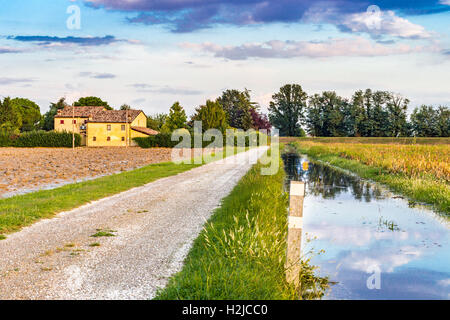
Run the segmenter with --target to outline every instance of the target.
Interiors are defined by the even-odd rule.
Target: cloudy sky
[[[344,0],[328,1],[284,0],[0,0],[0,96],[25,97],[38,102],[42,112],[47,111],[49,103],[65,96],[70,103],[82,96],[96,95],[107,101],[116,108],[125,102],[148,113],[166,112],[174,101],[180,101],[189,114],[207,99],[217,97],[225,89],[251,89],[253,98],[266,110],[273,93],[286,83],[300,83],[309,94],[331,89],[348,98],[355,90],[369,88],[393,91],[412,99],[411,108],[420,104],[450,104],[450,0],[397,0]]]

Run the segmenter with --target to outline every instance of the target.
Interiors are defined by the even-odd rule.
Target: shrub
[[[11,146],[18,147],[72,147],[72,133],[66,132],[56,132],[52,131],[48,132],[44,131],[33,131],[31,132],[27,132],[20,135],[14,140],[10,139],[11,141]],[[78,147],[81,145],[81,137],[79,134],[75,134],[75,146]]]
[[[179,144],[181,140],[177,141],[171,141],[171,133],[160,133],[159,135],[142,138],[134,138],[133,140],[137,143],[139,147],[144,148],[153,148],[157,147],[168,148],[173,148]],[[245,145],[247,148],[250,144],[250,138],[248,135],[244,137],[244,132],[236,131],[232,138],[224,136],[222,141],[216,142],[213,137],[210,141],[202,141],[202,148],[211,147],[219,147],[224,146],[228,144],[233,146],[237,146],[239,142],[245,139]],[[262,133],[256,133],[252,136],[255,142],[259,143]],[[191,148],[194,148],[195,144],[195,134],[191,133]]]

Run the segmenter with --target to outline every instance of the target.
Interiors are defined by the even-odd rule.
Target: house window
[[[60,124],[64,124],[64,120],[60,120]]]
[[[125,141],[125,137],[122,137],[122,141]]]
[[[111,131],[111,125],[107,125],[107,131]],[[109,140],[108,139],[108,141],[109,141]]]
[[[111,137],[107,137],[107,141],[111,141]]]
[[[97,141],[96,137],[94,135],[93,140],[93,141]]]
[[[122,131],[125,131],[125,127],[126,129],[125,125],[122,125],[121,128]]]

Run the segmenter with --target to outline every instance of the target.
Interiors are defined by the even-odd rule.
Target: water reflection
[[[303,244],[305,252],[313,248],[317,251],[324,248],[325,254],[313,257],[312,263],[321,267],[321,275],[330,275],[330,280],[338,282],[327,294],[327,299],[450,299],[450,231],[447,222],[436,218],[430,211],[423,208],[409,208],[407,202],[374,184],[364,181],[357,177],[318,163],[310,163],[308,170],[303,170],[303,162],[307,161],[307,157],[300,157],[294,154],[283,155],[287,177],[287,188],[290,180],[301,180],[306,182],[306,194],[304,208],[304,230],[314,241]],[[374,269],[380,270],[381,288],[370,290],[367,285],[368,278],[372,275]]]

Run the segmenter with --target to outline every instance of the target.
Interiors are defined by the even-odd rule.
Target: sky
[[[450,0],[397,0],[339,0],[333,1],[279,0],[0,0],[0,97],[24,97],[37,102],[44,114],[52,103],[64,96],[69,104],[84,96],[99,96],[116,109],[125,103],[150,115],[167,111],[178,100],[190,115],[208,99],[215,99],[226,89],[251,89],[252,99],[260,104],[263,112],[267,112],[271,96],[287,83],[299,83],[308,94],[332,90],[349,99],[356,90],[370,89],[391,91],[411,99],[410,110],[421,104],[450,105]]]

